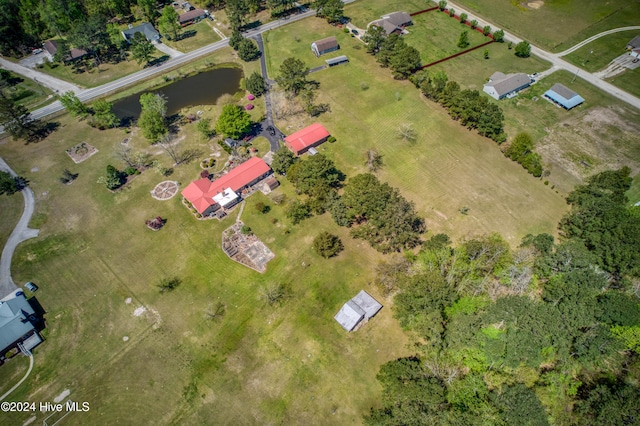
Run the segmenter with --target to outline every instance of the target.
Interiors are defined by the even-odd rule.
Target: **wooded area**
[[[446,235],[437,235],[425,243],[421,252],[413,259],[398,259],[378,266],[378,283],[386,294],[394,294],[394,313],[403,327],[414,335],[416,355],[387,363],[380,370],[378,378],[384,389],[383,401],[365,417],[366,424],[402,424],[409,425],[442,424],[488,425],[605,424],[612,425],[635,424],[640,421],[640,362],[640,268],[640,212],[638,207],[628,207],[625,192],[630,186],[630,169],[599,173],[570,194],[567,200],[573,207],[559,225],[563,238],[559,243],[547,234],[527,236],[515,251],[497,234],[467,240],[452,248]]]

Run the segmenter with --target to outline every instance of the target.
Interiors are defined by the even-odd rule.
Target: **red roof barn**
[[[295,155],[301,155],[311,148],[319,145],[328,139],[330,135],[328,131],[320,123],[315,123],[292,134],[284,139],[286,145]]]
[[[200,179],[192,182],[182,191],[182,195],[187,199],[200,214],[205,215],[216,211],[220,206],[213,198],[219,194],[222,194],[225,190],[230,189],[236,193],[247,187],[256,183],[272,172],[270,168],[260,157],[252,157],[252,158],[233,169],[223,176],[212,182],[205,178]]]

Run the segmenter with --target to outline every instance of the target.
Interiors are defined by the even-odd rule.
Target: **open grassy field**
[[[622,73],[618,75],[607,79],[607,81],[624,90],[640,98],[640,69],[636,68],[635,70],[627,70]]]
[[[385,165],[380,175],[381,179],[401,189],[405,196],[414,201],[433,232],[445,232],[457,239],[473,234],[501,232],[513,245],[528,232],[554,232],[555,226],[566,207],[561,197],[540,181],[530,176],[517,164],[505,158],[496,144],[469,131],[452,121],[441,107],[423,99],[411,83],[393,80],[388,69],[381,69],[354,38],[343,37],[332,27],[317,21],[305,21],[268,33],[268,51],[271,58],[283,58],[291,54],[290,45],[283,42],[300,33],[300,44],[307,46],[311,39],[336,35],[341,45],[340,53],[349,56],[350,63],[312,74],[311,78],[320,82],[319,101],[329,103],[332,111],[318,118],[338,140],[335,144],[323,144],[319,150],[333,158],[344,172],[351,176],[364,170],[364,152],[373,147],[382,154]],[[316,120],[300,116],[279,123],[280,128],[289,133]],[[403,124],[411,124],[418,134],[415,144],[399,140],[396,129]],[[298,57],[310,64],[315,58],[312,53],[300,50]],[[471,209],[468,215],[459,214],[459,209],[466,206]],[[313,34],[307,36],[302,28]]]
[[[0,147],[0,155],[30,180],[35,196],[40,237],[18,246],[12,271],[16,281],[32,280],[40,285],[37,296],[47,312],[46,342],[36,350],[36,363],[30,379],[12,395],[11,400],[50,401],[68,388],[74,401],[89,401],[92,410],[67,416],[65,424],[110,423],[325,424],[327,417],[339,424],[356,423],[380,397],[375,375],[383,362],[408,354],[407,339],[392,318],[391,307],[370,284],[380,255],[323,216],[294,227],[284,218],[284,205],[276,205],[260,193],[249,198],[241,219],[277,254],[262,275],[227,259],[220,247],[221,231],[233,223],[235,214],[223,221],[197,221],[181,203],[179,196],[163,203],[151,198],[148,191],[165,178],[149,169],[115,194],[96,182],[108,164],[124,167],[114,153],[123,137],[131,137],[131,148],[151,152],[164,166],[171,166],[168,157],[146,143],[137,131],[127,134],[121,128],[100,132],[70,117],[61,116],[59,130],[38,144],[26,145],[10,141]],[[355,334],[346,334],[332,318],[341,305],[363,287],[387,305],[371,323]],[[324,229],[340,236],[346,248],[336,259],[324,260],[311,250],[311,239]],[[203,158],[210,155],[226,158],[215,142],[203,141],[192,124],[184,126],[178,138],[181,146],[200,150]],[[281,306],[268,306],[259,298],[260,290],[271,283],[289,283],[291,295]],[[72,163],[63,150],[81,141],[90,141],[100,152],[79,165]],[[169,179],[179,181],[182,188],[199,175],[198,161],[175,168]],[[183,283],[170,294],[160,295],[155,285],[161,277],[179,276]],[[218,300],[227,306],[222,320],[208,320],[205,314]],[[159,233],[145,228],[143,220],[159,215],[168,221]],[[21,375],[16,361],[13,368],[0,369],[0,383],[8,383]],[[72,185],[61,185],[57,178],[65,167],[80,175]],[[5,421],[24,422],[32,416],[31,412],[7,416]],[[253,207],[259,200],[271,205],[271,211],[264,216]],[[221,105],[205,108],[204,117],[217,118]],[[278,191],[294,198],[294,191],[285,179]],[[46,416],[36,412],[38,423]],[[265,145],[256,140],[260,152]]]
[[[190,25],[182,29],[181,33],[184,38],[177,41],[163,39],[164,44],[184,53],[191,51],[215,42],[221,39],[213,29],[215,23],[207,19],[205,19],[197,23]]]
[[[635,1],[613,0],[605,2],[594,0],[584,0],[580,1],[562,0],[557,1],[539,0],[532,1],[522,0],[457,0],[458,3],[494,23],[542,48],[554,51],[562,51],[591,36],[603,31],[624,26],[637,25],[640,19],[640,9]]]
[[[49,74],[55,77],[72,83],[82,87],[95,87],[113,81],[142,69],[144,66],[139,64],[134,60],[130,58],[126,61],[123,61],[116,64],[110,63],[103,63],[97,67],[87,70],[85,68],[75,69],[72,65],[66,66],[56,64],[44,65],[39,71]],[[152,59],[160,57],[166,54],[156,50]]]
[[[634,37],[640,35],[640,31],[623,31],[598,38],[564,57],[565,60],[590,72],[598,71],[606,67],[612,60],[625,53],[627,53],[626,48],[627,43]]]
[[[436,5],[430,2],[426,2],[417,0],[368,0],[366,1],[357,1],[351,4],[345,6],[344,11],[345,16],[351,19],[351,22],[358,27],[365,29],[368,23],[379,18],[384,14],[396,11],[404,11],[411,13],[422,10]]]
[[[471,29],[467,26],[462,24],[457,20],[448,16],[447,14],[436,11],[413,16],[413,25],[407,29],[409,33],[404,38],[408,45],[412,46],[420,52],[422,63],[427,64],[481,44],[490,40],[477,31]],[[467,31],[469,39],[469,46],[465,48],[459,48],[457,45],[460,35],[463,31]],[[482,54],[482,48],[475,53]]]
[[[20,217],[24,208],[24,198],[20,193],[9,196],[5,194],[0,197],[0,247],[4,247],[4,246]]]

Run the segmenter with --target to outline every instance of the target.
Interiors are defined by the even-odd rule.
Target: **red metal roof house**
[[[229,199],[228,194],[224,192],[229,189],[236,193],[242,191],[243,189],[256,183],[271,173],[271,169],[260,157],[253,157],[230,171],[226,174],[212,182],[205,178],[200,179],[192,182],[182,191],[182,195],[187,199],[200,214],[204,216],[213,213],[222,206],[213,198],[216,197],[221,200]],[[228,207],[232,204],[226,204],[221,207]]]
[[[330,135],[324,126],[318,123],[315,123],[284,138],[285,144],[294,154],[301,155],[311,148],[319,145],[328,139]]]

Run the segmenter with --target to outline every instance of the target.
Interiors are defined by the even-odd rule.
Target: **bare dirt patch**
[[[561,122],[549,129],[548,135],[538,143],[537,150],[543,158],[543,162],[549,166],[551,173],[550,179],[563,190],[570,189],[573,184],[583,182],[586,177],[608,169],[617,169],[624,166],[629,166],[634,174],[640,171],[640,125],[631,120],[626,120],[621,116],[622,112],[619,107],[591,108],[583,115],[571,118]]]
[[[76,164],[80,163],[84,161],[98,152],[97,148],[96,148],[86,142],[82,142],[64,151],[69,155],[69,156]]]
[[[241,231],[244,224],[239,221],[225,230],[222,237],[222,247],[224,252],[233,260],[262,273],[266,272],[266,265],[275,255],[255,234],[245,235]]]
[[[178,190],[178,182],[174,181],[164,181],[157,184],[151,192],[152,197],[158,200],[167,200],[171,198],[177,194]]]
[[[65,389],[65,390],[55,397],[53,400],[54,403],[59,403],[66,399],[70,394],[72,392],[68,389]]]
[[[541,8],[544,4],[545,2],[541,0],[537,0],[533,1],[529,1],[525,3],[525,6],[530,9],[536,10]]]

